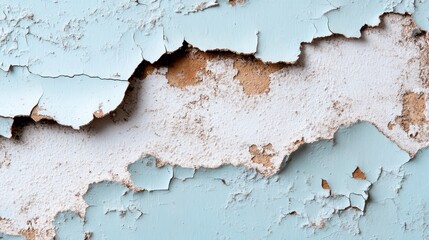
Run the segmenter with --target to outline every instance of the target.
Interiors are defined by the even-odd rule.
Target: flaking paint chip
[[[331,190],[330,186],[327,181],[328,180],[322,179],[322,183],[321,184],[322,188],[327,190]]]
[[[359,167],[356,167],[356,168],[352,174],[353,178],[357,179],[366,180],[366,175],[365,177],[364,171],[363,173]]]

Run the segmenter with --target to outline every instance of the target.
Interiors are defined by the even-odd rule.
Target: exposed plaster
[[[399,116],[394,120],[400,125],[402,129],[410,135],[410,137],[417,138],[419,134],[424,136],[427,135],[427,131],[425,125],[427,125],[428,121],[426,114],[426,97],[424,93],[407,92],[402,96],[403,100],[403,104],[401,116]]]
[[[255,146],[257,145],[252,145],[249,147],[249,151],[252,156],[251,161],[257,164],[260,164],[266,168],[270,168],[273,167],[273,163],[271,162],[271,158],[273,157],[275,152],[272,147],[272,144],[268,144],[266,145],[261,147]]]
[[[121,238],[134,239],[167,239],[171,238],[182,239],[196,238],[223,239],[246,239],[250,238],[265,239],[305,239],[347,239],[352,237],[358,239],[412,239],[429,237],[429,231],[424,227],[427,223],[425,205],[429,203],[429,198],[423,194],[412,197],[409,191],[425,192],[426,184],[410,186],[425,172],[424,168],[416,169],[416,165],[422,166],[429,152],[427,148],[409,162],[408,155],[392,143],[369,123],[359,123],[349,127],[340,128],[332,141],[322,141],[300,147],[298,151],[292,154],[282,171],[273,176],[265,177],[251,170],[240,167],[225,166],[215,169],[197,169],[193,175],[183,181],[168,175],[150,179],[155,182],[162,180],[172,182],[167,190],[162,186],[151,191],[136,192],[118,183],[104,181],[90,186],[84,198],[88,205],[84,219],[70,211],[59,213],[55,219],[56,239],[79,239],[85,233],[91,233],[91,239],[117,239]],[[155,168],[156,160],[147,156],[137,168],[149,175],[160,170]],[[367,179],[349,177],[357,164],[367,171]],[[385,211],[402,213],[396,216],[386,218]],[[382,222],[383,228],[395,229],[395,231],[382,231],[376,222]],[[405,214],[409,211],[415,212],[424,211],[421,218],[417,215]],[[323,178],[321,187],[320,182],[321,177],[329,179],[331,186]],[[169,228],[167,232],[164,226],[181,226]],[[407,189],[403,189],[400,185],[406,185]],[[410,204],[409,200],[420,205]]]
[[[113,203],[108,212],[98,212],[100,203],[94,204],[95,213],[86,212],[90,194],[99,186],[107,189],[94,194],[94,201],[105,196],[106,190],[115,189],[107,199],[116,199],[124,192],[149,195],[142,189],[152,190],[154,196],[161,193],[155,189],[173,190],[161,192],[167,196],[173,192],[174,186],[200,179],[204,181],[209,173],[223,170],[197,169],[177,170],[168,164],[186,167],[218,167],[224,164],[242,165],[253,168],[266,175],[278,173],[284,156],[317,159],[301,146],[306,143],[331,138],[339,126],[362,120],[369,121],[411,156],[428,144],[428,136],[421,134],[419,139],[410,136],[400,125],[392,125],[398,115],[406,119],[404,96],[410,92],[427,97],[428,90],[421,77],[422,57],[419,42],[427,37],[404,28],[410,19],[394,15],[388,15],[383,28],[365,30],[362,41],[335,38],[316,42],[303,48],[304,56],[296,66],[281,66],[265,75],[263,91],[246,92],[245,82],[236,80],[244,72],[245,80],[254,78],[259,72],[238,67],[237,62],[243,61],[253,65],[253,59],[244,60],[241,56],[224,54],[209,57],[195,50],[190,50],[202,58],[185,57],[181,66],[189,66],[189,61],[198,61],[196,69],[183,71],[191,76],[178,80],[176,85],[170,81],[180,79],[180,68],[175,70],[173,66],[152,66],[146,70],[144,79],[130,79],[133,83],[123,104],[107,118],[102,119],[78,132],[44,123],[28,126],[20,140],[2,141],[1,156],[8,156],[10,163],[0,168],[0,178],[4,185],[0,190],[0,206],[9,206],[0,210],[0,216],[7,220],[0,220],[0,230],[11,234],[34,235],[36,239],[45,239],[54,235],[52,219],[59,212],[70,210],[78,213],[77,217],[104,217],[125,219],[125,225],[137,233],[146,227],[135,227],[146,216],[139,208],[123,209]],[[287,171],[296,159],[288,161],[285,169],[287,178],[308,178],[312,186],[323,192],[321,197],[303,201],[301,194],[295,198],[302,202],[299,209],[286,209],[276,216],[280,225],[302,226],[289,231],[300,236],[326,230],[320,237],[337,236],[375,231],[362,221],[362,212],[374,220],[382,210],[391,214],[398,204],[395,199],[404,178],[400,168],[409,158],[404,151],[394,150],[389,160],[401,158],[401,164],[381,162],[380,157],[369,163],[360,162],[374,157],[378,149],[343,153],[322,163],[338,164],[327,168],[325,174],[318,168],[313,180],[307,173]],[[78,127],[92,120],[93,115],[97,117],[106,114],[120,103],[128,82],[122,79],[93,77],[89,75],[57,76],[41,75],[25,64],[8,69],[5,88],[25,90],[12,85],[28,80],[26,86],[33,90],[16,107],[5,104],[8,113],[4,127],[10,129],[12,116],[33,115],[34,119],[51,117],[62,124]],[[225,167],[227,172],[237,172],[240,177],[216,179],[220,185],[232,185],[249,175],[261,179],[258,185],[269,179],[244,168]],[[253,190],[229,193],[226,207],[253,199]],[[130,165],[130,162],[148,154],[155,155],[161,168],[140,168],[145,159]],[[344,156],[361,158],[351,162],[340,176],[329,176],[342,162]],[[425,224],[425,217],[416,213],[416,217],[407,222],[414,234],[426,235],[414,223]],[[387,192],[370,194],[372,186],[390,186],[395,183],[389,197],[376,196]],[[381,134],[371,128],[373,132],[364,134],[363,138],[370,143]],[[128,187],[106,182],[91,185],[89,193],[82,198],[89,184],[103,180],[116,181]],[[309,160],[298,159],[301,165],[291,169],[308,170]],[[83,229],[79,234],[96,238],[97,231]],[[358,166],[365,178],[356,179],[352,176]],[[332,221],[346,231],[335,233],[336,228],[329,227]],[[368,192],[374,200],[375,212],[368,203]],[[14,74],[25,76],[9,82]],[[233,8],[240,9],[252,5],[248,3]],[[218,6],[188,16],[209,12]],[[6,196],[12,192],[17,195],[13,199]],[[113,69],[106,65],[102,69],[107,72]],[[422,122],[422,129],[427,128],[427,122]],[[59,103],[51,99],[67,99]],[[149,179],[144,178],[150,174],[157,177]],[[96,228],[107,232],[102,225]],[[25,96],[18,91],[14,96]],[[281,206],[272,201],[272,207]],[[361,154],[371,154],[366,159]],[[34,19],[30,14],[25,19]],[[407,40],[402,35],[412,36]],[[78,225],[83,221],[73,220]],[[251,86],[257,82],[249,80]],[[427,115],[419,111],[418,116]],[[261,160],[253,161],[257,155]],[[160,210],[153,205],[154,212]],[[328,185],[323,187],[323,179]],[[116,94],[119,88],[122,95]],[[423,193],[420,198],[426,201]],[[125,60],[123,65],[130,66]],[[225,207],[225,200],[220,206]]]
[[[115,109],[121,101],[115,101],[109,107],[105,106],[105,94],[114,99],[123,97],[127,80],[143,60],[154,62],[166,53],[175,51],[181,47],[184,40],[203,51],[225,49],[239,53],[252,54],[265,62],[294,62],[299,59],[301,44],[310,42],[314,39],[339,34],[349,37],[361,37],[360,29],[364,26],[375,26],[379,24],[379,18],[382,14],[392,12],[411,14],[417,26],[424,30],[429,30],[429,2],[422,0],[404,0],[354,1],[345,0],[301,1],[288,0],[254,1],[207,1],[194,0],[190,1],[134,0],[108,1],[84,0],[78,4],[74,1],[59,1],[28,0],[24,1],[9,1],[2,6],[0,17],[0,59],[1,77],[5,82],[12,81],[18,84],[13,75],[7,73],[15,69],[24,68],[17,71],[28,71],[28,81],[23,82],[16,88],[27,89],[28,96],[21,99],[19,95],[11,94],[6,102],[9,107],[1,107],[1,117],[30,116],[31,110],[38,105],[37,99],[44,96],[46,89],[37,85],[39,78],[56,78],[57,84],[51,85],[54,97],[46,99],[46,107],[38,106],[46,112],[40,114],[45,118],[52,118],[63,124],[77,128],[90,122],[94,116],[99,117]],[[70,104],[61,98],[62,87],[76,77],[96,79],[97,86],[91,86],[90,91],[96,92],[102,89],[106,92],[100,96],[91,95],[96,106],[103,106],[102,110],[83,107],[74,113],[79,120],[69,118],[65,107],[58,109],[49,105],[54,104],[62,106]],[[103,88],[105,83],[114,80],[122,82],[116,87]],[[262,89],[248,90],[257,93],[266,91],[267,77],[263,77]],[[79,90],[72,88],[68,91],[73,95],[80,94]],[[10,133],[3,130],[0,134],[10,137]],[[263,15],[269,11],[269,18]],[[212,24],[215,18],[217,24]]]
[[[270,75],[286,66],[280,63],[276,64],[264,64],[262,61],[255,59],[243,57],[244,58],[235,59],[234,64],[234,68],[237,69],[237,75],[233,78],[239,81],[243,87],[243,91],[248,95],[265,93],[269,91],[270,81]]]
[[[168,79],[168,83],[172,86],[180,88],[184,88],[188,86],[196,85],[198,83],[202,81],[202,75],[206,70],[206,66],[207,62],[210,58],[210,55],[200,51],[193,50],[189,51],[180,56],[174,56],[173,59],[174,61],[167,63],[168,70],[166,74],[166,78]]]
[[[352,176],[353,178],[357,179],[366,180],[366,177],[364,173],[359,167],[355,167],[357,168],[353,171]]]

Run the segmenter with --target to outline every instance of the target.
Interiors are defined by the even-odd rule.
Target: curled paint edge
[[[383,170],[381,169],[378,173],[377,177],[374,182],[367,180],[358,180],[361,181],[365,181],[369,184],[364,190],[364,195],[361,194],[351,193],[347,196],[342,194],[331,195],[334,197],[344,197],[348,199],[350,206],[345,208],[344,210],[351,208],[355,208],[363,214],[366,212],[366,208],[368,197],[368,192],[379,179]],[[154,191],[161,191],[170,190],[165,188],[147,190],[136,186],[130,178],[125,180],[120,181],[112,179],[105,179],[91,183],[85,186],[84,193],[79,195],[82,199],[91,189],[95,185],[103,183],[113,183],[121,185],[126,189],[135,192],[140,192],[145,191],[149,192]],[[306,145],[313,144],[322,141],[334,141],[340,131],[351,127],[356,124],[363,123],[367,123],[376,129],[379,134],[386,138],[387,138],[384,134],[377,129],[374,125],[367,121],[358,121],[350,125],[343,125],[337,129],[332,139],[322,139],[313,142],[300,145],[297,150],[302,148]],[[222,164],[217,167],[210,167],[213,169],[230,166],[235,167],[244,167],[248,170],[252,171],[256,174],[266,178],[274,177],[274,176],[282,171],[287,166],[284,166],[272,175],[265,175],[255,169],[252,169],[242,164],[235,165],[233,164]],[[79,211],[66,209],[60,210],[55,217],[59,214],[65,212],[71,212],[83,219],[81,220],[85,222],[86,210],[89,206],[86,201],[84,201],[86,205],[83,211]],[[179,177],[176,177],[173,173],[173,176],[167,176],[169,181],[185,181]],[[196,170],[200,169],[204,169],[204,167],[200,167],[198,168],[185,168],[188,169],[193,169],[194,171],[191,176],[190,176],[185,179],[192,179]],[[135,161],[128,163],[127,173],[129,173],[129,166],[138,162],[141,158],[140,158]],[[414,157],[409,159],[397,167],[400,168],[408,162],[413,160]],[[290,155],[285,157],[284,165],[290,160],[290,157],[295,151]],[[180,165],[174,165],[168,164],[173,170],[178,167],[181,168]],[[354,201],[356,196],[362,202],[356,202],[362,205],[356,205]],[[142,158],[148,157],[154,157],[151,155],[142,155]],[[166,165],[161,166],[156,166],[156,168],[161,168]],[[399,146],[393,143],[397,147]]]
[[[56,121],[59,124],[65,126],[71,126],[75,129],[79,129],[81,127],[89,124],[96,118],[101,118],[109,114],[110,112],[115,110],[122,102],[125,96],[126,89],[120,94],[121,101],[111,108],[98,111],[102,109],[93,109],[92,113],[93,117],[87,121],[77,124],[71,124],[66,121],[63,121],[58,117],[52,114],[42,114],[38,115],[37,112],[38,103],[34,104],[33,108],[28,110],[28,114],[12,116],[4,116],[2,117],[12,118],[18,116],[30,117],[37,122],[42,119],[48,119]],[[314,37],[309,41],[300,42],[299,53],[296,60],[292,61],[285,61],[280,63],[295,64],[300,59],[302,52],[301,50],[304,44],[310,44],[317,40],[340,36],[344,36],[347,38],[358,39],[362,36],[355,36],[347,37],[345,34],[333,32],[329,28],[330,35],[318,37]],[[264,61],[263,58],[257,56],[258,42],[258,32],[256,32],[256,43],[255,50],[251,53],[244,53],[226,48],[219,48],[200,50],[203,51],[227,51],[232,52],[238,55],[251,55],[265,63],[275,63],[270,61]],[[83,74],[75,74],[72,76],[62,75],[54,77],[48,76],[44,76],[30,72],[27,66],[18,66],[27,68],[30,73],[41,78],[53,78],[64,77],[73,78],[79,76],[86,76],[90,78],[96,78],[102,81],[114,80],[115,81],[126,81],[128,80],[110,79],[105,79],[97,77],[93,77]],[[380,26],[382,16],[389,14],[405,15],[409,13],[403,13],[393,9],[390,11],[384,12],[378,16],[378,23],[373,25],[369,24],[365,24],[359,28],[360,34],[366,26],[373,28]],[[413,21],[418,27],[424,31],[426,31],[425,27],[419,25],[420,20],[416,20],[415,15],[418,6],[414,6],[414,10],[411,15],[413,17]],[[10,130],[1,129],[0,135],[9,138],[13,135]],[[177,51],[180,47],[172,51],[165,51],[158,56],[157,60],[153,61],[155,63],[163,56]],[[218,6],[219,3],[216,0],[201,10],[204,10],[211,7]],[[134,67],[134,72],[128,79],[138,70],[138,66]],[[198,47],[190,42],[190,45],[194,46],[194,48],[199,49]],[[9,66],[9,70],[11,70],[15,66]],[[408,153],[412,156],[416,153]],[[10,124],[10,120],[8,120],[8,124]],[[186,41],[186,36],[183,40]],[[115,94],[116,97],[120,95]],[[328,22],[328,28],[329,26],[329,20]],[[142,61],[146,61],[144,58]]]

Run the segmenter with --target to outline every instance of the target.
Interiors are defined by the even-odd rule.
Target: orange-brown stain
[[[328,180],[322,179],[322,183],[321,184],[322,188],[327,190],[331,190],[330,186],[327,181]]]
[[[363,173],[359,167],[356,167],[356,168],[352,174],[352,177],[356,179],[366,180],[366,175],[365,177],[364,171]]]
[[[262,150],[261,150],[255,145],[254,144],[249,147],[249,151],[252,156],[251,161],[258,164],[262,164],[265,167],[271,167],[273,166],[273,162],[272,164],[271,160],[274,155],[272,152],[273,150],[272,144],[271,143],[262,147]]]
[[[406,92],[402,98],[403,106],[402,111],[400,116],[396,117],[396,123],[400,125],[403,130],[408,133],[411,125],[415,125],[421,127],[428,122],[428,120],[425,114],[426,106],[426,97],[424,93]]]

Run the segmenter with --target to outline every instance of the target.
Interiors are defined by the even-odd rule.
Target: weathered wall
[[[241,239],[362,238],[429,239],[428,217],[429,191],[424,177],[428,167],[429,124],[428,120],[429,42],[429,2],[424,0],[332,1],[166,1],[33,1],[2,2],[0,17],[0,90],[0,132],[5,138],[0,139],[0,230],[0,239],[137,239],[142,237],[152,239]]]

